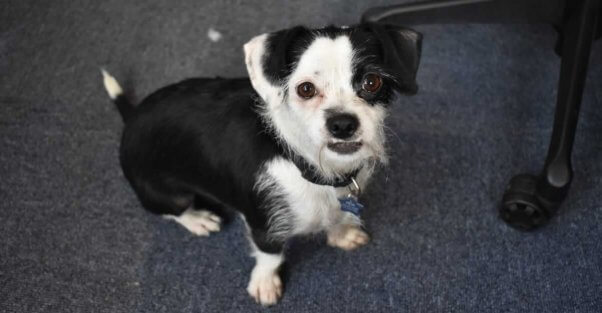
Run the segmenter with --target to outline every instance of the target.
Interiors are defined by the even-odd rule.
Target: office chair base
[[[537,185],[538,179],[536,176],[528,174],[522,174],[516,176],[511,179],[503,197],[502,205],[499,209],[499,214],[500,218],[513,227],[524,231],[532,230],[547,223],[560,204],[548,201],[544,201],[537,191]]]

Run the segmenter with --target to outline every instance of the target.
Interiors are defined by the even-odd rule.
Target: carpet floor
[[[241,45],[254,35],[297,25],[354,24],[366,8],[394,1],[217,1],[127,1],[5,0],[0,3],[0,312],[307,312],[600,312],[602,303],[602,40],[594,45],[573,156],[575,177],[568,199],[548,225],[532,233],[517,232],[498,219],[497,211],[506,183],[514,174],[541,170],[552,127],[560,60],[553,52],[556,32],[546,25],[422,25],[415,28],[424,33],[423,57],[418,76],[420,91],[415,97],[402,98],[392,106],[387,129],[391,164],[379,173],[362,199],[367,206],[363,215],[373,241],[358,251],[344,252],[328,247],[321,236],[293,241],[287,250],[286,289],[280,304],[266,310],[253,302],[245,290],[253,264],[241,221],[235,220],[210,238],[196,238],[176,224],[144,212],[124,177],[118,164],[118,146],[123,123],[102,87],[99,66],[107,68],[141,99],[153,90],[191,76],[245,76]],[[211,40],[208,35],[210,29],[221,33],[221,40]]]

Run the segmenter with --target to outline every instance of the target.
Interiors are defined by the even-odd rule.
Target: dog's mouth
[[[349,142],[343,141],[345,142],[331,142],[327,144],[328,149],[329,149],[340,154],[351,154],[357,152],[362,146],[362,142],[357,141],[355,142]]]

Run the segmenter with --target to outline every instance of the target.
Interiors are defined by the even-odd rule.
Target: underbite
[[[356,152],[361,149],[362,145],[362,142],[358,141],[354,142],[343,141],[345,142],[331,142],[327,144],[328,149],[329,149],[340,154],[351,154]]]

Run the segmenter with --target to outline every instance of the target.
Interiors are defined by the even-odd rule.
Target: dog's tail
[[[133,114],[135,110],[134,106],[125,96],[121,87],[115,78],[109,74],[105,69],[101,69],[101,74],[102,72],[104,86],[108,94],[111,99],[115,104],[121,115],[124,122],[127,122]]]

